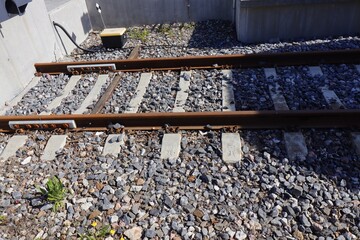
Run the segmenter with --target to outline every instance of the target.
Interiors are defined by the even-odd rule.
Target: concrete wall
[[[49,12],[49,16],[52,23],[54,21],[64,27],[78,44],[82,43],[86,38],[89,32],[92,30],[89,16],[87,10],[85,0],[71,0],[55,8]],[[61,29],[57,28],[55,32],[61,48],[63,54],[66,55],[71,53],[75,46],[71,41],[65,34]]]
[[[91,30],[91,26],[87,11],[85,0],[72,0],[60,5],[49,12],[46,7],[44,0],[34,0],[28,4],[25,14],[21,16],[15,16],[1,22],[0,37],[0,109],[4,106],[5,102],[10,100],[20,93],[31,80],[35,72],[34,63],[39,62],[48,62],[55,61],[72,51],[75,47],[59,28],[60,38],[52,26],[52,21],[56,21],[65,27],[68,32],[73,36],[77,43],[83,42]]]
[[[352,35],[360,33],[360,1],[356,0],[301,0],[290,1],[288,0],[236,0],[236,27],[238,40],[245,43],[264,42],[276,40],[309,39],[316,37],[322,37],[346,35]]]
[[[86,0],[87,5],[93,29],[98,30],[102,29],[103,25],[99,14],[96,9],[95,4],[99,2],[106,27],[126,27],[145,24],[151,24],[175,22],[179,22],[200,21],[214,19],[220,19],[233,21],[233,4],[235,0],[120,0]]]
[[[5,102],[11,99],[25,87],[33,77],[35,70],[33,66],[34,62],[48,61],[52,61],[55,55],[60,55],[59,48],[57,44],[53,30],[51,26],[46,8],[43,0],[36,0],[28,4],[25,15],[20,16],[15,16],[1,23],[0,34],[0,101],[0,109]]]

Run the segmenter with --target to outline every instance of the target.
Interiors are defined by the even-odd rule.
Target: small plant
[[[195,27],[195,23],[191,22],[189,23],[184,23],[181,28],[182,29],[193,29]]]
[[[145,28],[146,29],[133,28],[135,29],[132,29],[129,33],[129,37],[133,39],[137,39],[143,41],[141,42],[146,42],[147,38],[149,34],[149,30]]]
[[[169,35],[173,35],[173,34],[171,26],[167,24],[162,24],[164,25],[161,25],[158,31],[159,32],[166,35],[166,34]]]
[[[50,177],[46,184],[46,188],[38,187],[39,192],[41,193],[48,202],[53,203],[53,211],[57,211],[59,208],[63,206],[63,200],[64,200],[66,196],[66,192],[67,192],[60,180],[57,176]]]
[[[0,215],[0,225],[5,225],[7,222],[7,217],[3,215]]]
[[[115,234],[115,230],[111,229],[112,228],[108,225],[105,225],[100,228],[101,229],[96,230],[97,223],[95,222],[94,222],[90,225],[94,228],[89,230],[93,230],[91,231],[88,230],[87,233],[81,234],[79,235],[79,239],[82,240],[100,240],[110,235],[114,235]]]

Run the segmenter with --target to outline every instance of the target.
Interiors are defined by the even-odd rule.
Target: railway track
[[[208,215],[216,229],[210,234],[207,230],[185,227],[195,237],[197,232],[215,238],[215,233],[232,233],[233,226],[228,223],[240,216],[249,232],[260,231],[256,222],[261,219],[267,221],[258,208],[252,210],[261,216],[258,220],[251,219],[241,208],[222,207],[228,211],[234,211],[233,219],[224,217],[224,213],[220,213],[226,193],[233,206],[244,206],[246,200],[251,202],[251,192],[245,193],[248,197],[237,200],[236,179],[246,182],[249,188],[261,189],[256,193],[267,194],[270,190],[282,197],[287,194],[290,199],[303,198],[315,205],[309,209],[311,216],[301,214],[291,201],[280,202],[281,208],[265,209],[265,215],[269,214],[274,216],[270,224],[284,226],[284,236],[293,236],[300,230],[293,230],[286,225],[284,218],[296,219],[302,232],[315,228],[318,221],[313,215],[328,217],[323,211],[324,206],[314,200],[308,200],[309,190],[303,182],[322,183],[321,191],[326,191],[330,184],[321,182],[317,174],[330,178],[333,173],[335,184],[353,189],[350,199],[356,203],[337,206],[342,212],[347,206],[356,215],[358,211],[356,198],[359,187],[359,167],[357,160],[360,153],[360,110],[356,107],[359,99],[337,94],[335,86],[321,79],[331,75],[327,71],[336,64],[360,72],[358,51],[341,51],[328,53],[282,54],[268,55],[250,56],[198,57],[175,59],[132,60],[88,63],[90,67],[81,62],[74,63],[81,68],[76,68],[69,63],[35,64],[40,73],[28,90],[48,81],[60,79],[59,88],[63,93],[47,96],[52,100],[30,113],[20,113],[28,107],[16,108],[28,92],[11,103],[3,113],[14,113],[18,115],[0,116],[1,139],[0,146],[2,150],[0,160],[3,166],[2,174],[7,177],[12,168],[24,174],[21,181],[28,177],[27,169],[31,166],[41,171],[52,173],[64,172],[66,167],[83,173],[69,176],[68,187],[80,177],[82,182],[79,191],[97,183],[106,182],[111,195],[119,199],[137,197],[144,200],[147,190],[156,195],[173,176],[166,170],[175,168],[173,178],[182,180],[171,183],[173,187],[188,183],[190,187],[200,188],[199,195],[204,194],[203,184],[208,184],[211,196],[198,196],[200,202],[193,210],[180,199],[166,199],[161,191],[161,201],[156,197],[157,204],[164,203],[163,209],[177,209],[205,222],[204,215]],[[299,66],[300,77],[305,75],[316,83],[312,91],[316,92],[320,99],[309,99],[297,104],[291,97],[287,85],[298,84],[297,77],[285,76],[288,65]],[[76,199],[69,206],[87,211],[101,210],[105,212],[109,210],[104,197],[90,201],[91,194],[86,193],[78,203]],[[343,214],[354,221],[342,221],[353,236],[360,234],[355,228],[358,218]],[[254,99],[248,98],[241,86],[247,80],[254,82],[249,91],[260,92]],[[294,176],[302,176],[294,180],[276,175],[285,168],[292,169]],[[143,221],[136,210],[131,209],[132,214],[120,221]],[[172,230],[182,236],[184,225],[179,226],[169,219]],[[154,217],[159,217],[155,210],[156,204],[141,210]],[[286,186],[286,194],[273,190],[276,185]],[[209,198],[216,200],[216,210],[206,205]],[[264,102],[264,107],[252,108],[251,101]],[[131,203],[121,200],[126,213]],[[66,110],[61,110],[64,103],[74,103]],[[257,88],[256,84],[258,80],[269,84]],[[116,184],[121,178],[128,181],[121,186]],[[123,194],[114,195],[116,188],[122,189]],[[153,229],[158,228],[145,223],[144,228]],[[314,142],[323,147],[319,150],[313,147]],[[196,104],[190,104],[189,98],[197,99]],[[262,230],[262,237],[273,231]],[[331,196],[328,200],[335,204],[336,197]],[[280,182],[271,184],[275,175]],[[232,187],[229,191],[222,190],[223,186]],[[307,109],[305,103],[316,103]],[[360,79],[356,77],[353,84],[358,84]],[[36,209],[35,203],[30,202],[32,209]],[[273,167],[262,168],[263,163]],[[258,184],[260,178],[265,180],[262,184]],[[263,197],[269,201],[273,196]],[[155,165],[159,164],[156,160],[161,162],[159,169]],[[233,234],[241,235],[245,230]],[[120,157],[124,163],[117,163]],[[291,207],[283,211],[285,205]],[[284,214],[274,214],[277,210]],[[153,235],[146,230],[145,235]],[[166,89],[164,95],[158,94]],[[204,161],[203,167],[198,161]],[[254,186],[248,182],[254,181]]]

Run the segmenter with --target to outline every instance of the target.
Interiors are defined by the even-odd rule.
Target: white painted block
[[[360,155],[360,132],[353,132],[352,134],[351,132],[352,141],[355,148],[357,154]]]
[[[164,134],[162,141],[161,152],[161,159],[174,159],[178,158],[179,154],[180,154],[180,150],[181,134],[176,133],[174,134]]]
[[[123,144],[124,146],[124,141],[125,135],[123,134],[110,134],[107,138],[102,153],[103,157],[104,156],[108,154],[115,156],[116,156],[120,153],[121,147]]]
[[[266,78],[272,78],[270,77],[275,78],[277,77],[276,69],[274,68],[264,68],[264,71]]]
[[[343,104],[334,91],[330,90],[325,87],[321,88],[322,93],[325,99],[329,106],[333,109],[338,109],[345,108]]]
[[[312,77],[318,76],[322,76],[323,74],[322,70],[321,69],[319,66],[310,66],[309,68],[309,72]]]
[[[75,87],[78,82],[81,78],[81,75],[72,75],[67,84],[63,90],[63,94],[57,97],[47,106],[46,111],[42,112],[41,115],[47,115],[51,114],[51,110],[57,108],[61,103],[64,98],[66,98]]]
[[[235,163],[240,161],[242,157],[241,144],[240,135],[237,133],[222,133],[221,139],[222,143],[222,158],[224,162],[229,163]]]
[[[18,135],[20,136],[14,136],[10,138],[5,148],[1,154],[0,156],[0,160],[6,160],[10,157],[15,156],[17,150],[25,144],[28,138],[27,136],[22,136]]]
[[[235,106],[234,92],[232,83],[232,70],[222,70],[223,75],[228,79],[222,79],[222,110],[225,111],[236,111]]]
[[[149,85],[152,74],[150,73],[142,73],[136,91],[136,95],[131,100],[129,104],[129,109],[124,112],[126,113],[135,113],[137,112],[142,100],[148,86]]]
[[[291,160],[295,160],[298,158],[301,160],[305,160],[307,155],[308,155],[308,151],[303,134],[300,132],[285,132],[284,135],[285,145],[288,157]]]
[[[39,158],[44,161],[50,161],[55,159],[56,157],[56,152],[62,149],[65,145],[67,136],[65,135],[52,135],[49,139],[44,150],[44,154]]]
[[[275,111],[276,110],[289,110],[289,108],[286,102],[286,100],[282,93],[281,89],[280,91],[280,87],[276,82],[275,87],[273,87],[269,86],[269,89],[270,95],[274,104]]]
[[[75,111],[74,114],[80,114],[84,113],[87,109],[87,107],[93,103],[93,101],[97,100],[99,97],[102,87],[106,82],[107,78],[108,80],[108,75],[106,74],[102,75],[99,75],[97,79],[95,84],[90,92],[84,100],[81,105],[80,108]]]
[[[6,112],[8,110],[19,103],[26,93],[32,88],[36,86],[39,82],[41,78],[42,77],[33,77],[29,84],[23,89],[23,91],[10,101],[9,101],[7,106],[0,110],[0,115],[4,115]]]
[[[181,71],[180,76],[179,87],[181,90],[177,92],[175,103],[175,108],[174,106],[173,112],[185,112],[184,107],[185,104],[188,97],[188,92],[190,84],[191,72],[192,71]]]

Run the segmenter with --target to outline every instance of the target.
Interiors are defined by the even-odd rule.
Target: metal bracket
[[[116,69],[116,67],[114,63],[110,63],[112,64],[94,64],[76,65],[69,65],[68,64],[67,69],[69,72],[73,72],[78,70],[81,72],[92,71],[90,72],[99,71],[111,71],[109,70],[115,71]]]
[[[59,128],[71,129],[75,129],[76,128],[76,124],[74,120],[32,120],[28,121],[9,121],[9,126],[10,128],[15,130],[22,129],[47,129],[47,130]]]

